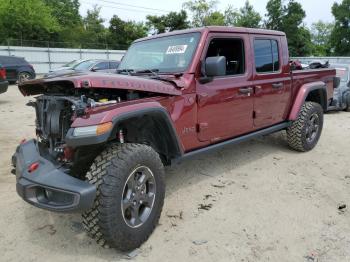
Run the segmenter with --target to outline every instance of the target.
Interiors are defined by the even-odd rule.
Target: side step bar
[[[185,160],[203,153],[213,152],[220,149],[230,145],[233,145],[250,140],[254,138],[274,133],[287,128],[291,125],[292,122],[284,122],[279,124],[263,129],[244,135],[222,142],[204,147],[196,150],[185,153],[183,156],[175,160],[175,163]]]

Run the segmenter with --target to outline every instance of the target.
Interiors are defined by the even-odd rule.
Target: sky
[[[106,21],[106,26],[113,15],[117,15],[124,20],[145,21],[147,15],[161,15],[171,11],[180,11],[183,3],[187,1],[185,0],[127,0],[129,1],[122,0],[80,0],[81,6],[80,11],[83,16],[85,16],[87,10],[92,8],[95,4],[101,7],[101,15]],[[328,22],[333,22],[333,17],[331,13],[331,7],[334,2],[341,2],[341,0],[295,0],[301,3],[306,13],[305,23],[309,26],[314,22],[321,20]],[[217,9],[221,11],[225,10],[228,5],[232,5],[235,8],[241,8],[244,4],[245,0],[219,0],[218,2]],[[250,0],[250,2],[259,13],[263,16],[266,14],[266,4],[269,0]]]

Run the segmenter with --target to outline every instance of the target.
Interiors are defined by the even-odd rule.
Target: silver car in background
[[[350,111],[350,65],[344,64],[331,64],[330,67],[336,69],[337,75],[340,79],[340,83],[338,87],[334,89],[333,98],[333,99],[329,107],[329,110],[341,110]]]
[[[95,72],[103,72],[112,73],[116,72],[120,62],[116,60],[105,60],[95,59],[91,59],[89,60],[76,60],[69,63],[65,66],[60,68],[58,68],[44,75],[44,77],[53,77],[65,75],[70,74],[88,72],[88,71]]]

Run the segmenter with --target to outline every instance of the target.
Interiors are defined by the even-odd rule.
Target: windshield
[[[149,69],[156,70],[160,73],[174,73],[181,72],[187,69],[192,60],[194,54],[197,47],[200,36],[200,33],[190,33],[188,34],[176,35],[158,38],[137,42],[131,45],[118,68],[118,70],[133,70],[137,71]]]
[[[87,70],[93,65],[97,62],[92,60],[88,60],[83,62],[82,62],[73,67],[73,69],[78,70]]]
[[[344,68],[337,67],[335,68],[336,70],[337,77],[340,77],[342,82],[348,82],[349,78],[348,80],[349,76],[349,71],[348,71],[349,69],[344,67]]]

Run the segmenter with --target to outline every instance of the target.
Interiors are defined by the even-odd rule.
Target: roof
[[[280,31],[270,30],[265,29],[247,28],[242,27],[220,26],[206,26],[208,27],[192,28],[193,29],[178,30],[170,32],[155,35],[139,39],[134,42],[136,42],[162,37],[180,34],[190,33],[201,32],[199,33],[208,32],[236,33],[257,34],[270,35],[285,36],[285,33]]]

